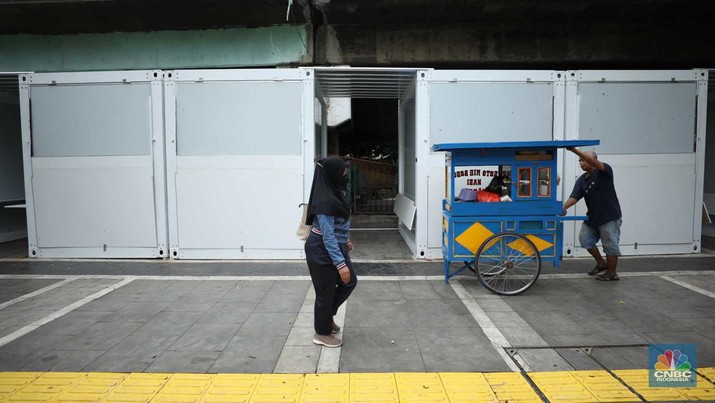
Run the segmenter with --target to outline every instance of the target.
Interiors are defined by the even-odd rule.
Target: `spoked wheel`
[[[490,237],[480,246],[475,259],[476,273],[482,285],[494,293],[501,295],[516,295],[525,291],[535,283],[540,273],[541,263],[540,255],[533,242],[526,237],[518,234],[508,233],[499,233]]]

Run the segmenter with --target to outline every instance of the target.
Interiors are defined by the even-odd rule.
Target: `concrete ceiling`
[[[513,0],[294,0],[289,13],[287,0],[15,0],[0,0],[0,34],[64,34],[198,29],[263,26],[288,23],[309,24],[316,26],[331,25],[394,25],[507,24],[574,24],[596,22],[604,22],[628,24],[638,22],[670,24],[674,22],[711,24],[715,2],[688,0],[549,0],[545,1]]]

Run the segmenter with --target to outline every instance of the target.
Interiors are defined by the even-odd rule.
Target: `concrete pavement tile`
[[[294,295],[304,297],[308,290],[311,285],[311,280],[287,280],[285,281],[275,281],[271,288],[267,291],[267,295]]]
[[[184,295],[169,304],[162,310],[167,311],[199,312],[206,313],[212,309],[219,299],[218,297],[205,295]]]
[[[294,326],[291,331],[286,340],[285,345],[288,346],[313,346],[312,340],[315,333],[314,328],[311,323],[311,326]]]
[[[54,313],[54,311],[48,310],[34,310],[26,311],[5,311],[16,313],[14,314],[9,314],[2,322],[3,325],[20,325],[24,326],[34,322],[45,317]]]
[[[442,280],[433,280],[427,282],[431,285],[433,289],[441,298],[450,299],[454,298],[458,298],[452,287],[447,283]]]
[[[351,298],[346,313],[346,323],[355,324],[362,327],[412,327],[413,323],[410,313],[408,304],[406,300],[378,300],[372,301],[359,298]]]
[[[142,296],[142,294],[115,294],[115,291],[111,293],[90,302],[77,308],[76,310],[112,311],[117,311],[129,304],[138,301]]]
[[[172,344],[169,350],[188,351],[222,351],[234,336],[241,326],[240,324],[224,324],[196,323],[189,328],[178,340]]]
[[[138,322],[145,323],[149,321],[165,308],[169,306],[169,302],[145,301],[139,300],[141,301],[131,302],[119,310],[107,316],[103,321],[110,322]]]
[[[162,286],[163,281],[159,280],[148,280],[136,279],[122,287],[119,288],[112,292],[114,294],[139,294],[139,295],[153,292],[158,288]]]
[[[361,284],[356,287],[350,297],[351,302],[356,299],[367,301],[388,301],[403,300],[400,286],[398,281],[381,281],[377,282],[370,282],[370,284],[364,286]]]
[[[517,354],[524,360],[531,370],[536,372],[547,371],[570,371],[574,369],[556,350],[546,348],[548,349],[519,349]]]
[[[477,328],[457,328],[453,327],[447,328],[421,328],[417,327],[414,331],[426,371],[431,372],[456,372],[493,371],[509,371],[509,367],[495,350],[488,338]]]
[[[712,337],[715,332],[715,317],[711,317],[707,318],[697,318],[677,319],[673,319],[674,324],[682,331],[693,331],[701,333],[703,336],[708,337],[708,336]]]
[[[25,294],[33,292],[61,281],[61,279],[3,279],[0,288],[0,292],[3,293],[7,292]]]
[[[200,323],[244,323],[253,311],[256,305],[256,302],[217,302],[208,312],[204,313],[199,320]]]
[[[42,326],[35,330],[36,333],[45,334],[58,334],[77,335],[81,333],[102,320],[114,312],[100,311],[72,311]]]
[[[649,358],[648,347],[619,347],[593,348],[591,355],[597,361],[610,370],[627,369],[644,369],[648,368],[648,362]]]
[[[232,340],[214,364],[208,371],[212,373],[272,373],[285,342],[285,337],[265,335],[261,337],[257,337],[250,335],[245,336],[239,335]]]
[[[273,371],[275,373],[315,373],[317,369],[318,361],[320,357],[322,349],[320,346],[314,345],[309,346],[299,345],[287,346],[284,346]]]
[[[641,306],[639,310],[649,310],[657,312],[663,317],[675,319],[696,318],[700,318],[713,317],[713,312],[712,308],[715,304],[712,299],[702,296],[710,304],[709,308],[705,309],[698,307],[702,305],[692,305],[681,299],[654,298],[637,300]]]
[[[0,325],[0,337],[3,337],[12,333],[23,327],[22,325],[12,325],[8,326],[4,325]]]
[[[139,336],[130,336],[85,367],[83,371],[110,372],[142,372],[176,340],[176,336],[143,335]]]
[[[436,292],[431,282],[425,281],[400,281],[399,284],[400,291],[404,299],[409,300],[441,300],[444,296]],[[457,298],[453,292],[451,298]]]
[[[254,312],[286,312],[295,313],[299,312],[305,297],[305,292],[302,294],[281,294],[271,293],[267,294],[255,308]]]
[[[518,313],[511,311],[492,311],[486,313],[492,321],[498,328],[507,327],[517,327],[530,326]]]
[[[556,349],[554,350],[576,370],[600,370],[603,368],[581,349],[575,348],[567,348],[563,349]]]
[[[144,323],[141,327],[132,333],[132,335],[179,336],[183,334],[202,317],[203,314],[199,312],[160,312],[148,322]]]
[[[56,348],[63,350],[108,350],[121,342],[126,337],[141,326],[141,323],[113,322],[99,322],[80,333]]]
[[[82,350],[78,351],[60,350],[53,350],[34,361],[22,367],[21,371],[54,371],[77,372],[82,371],[86,366],[106,352],[104,351]]]
[[[548,346],[548,344],[534,329],[529,326],[498,326],[499,329],[509,342],[511,346],[522,347],[535,347]]]
[[[204,295],[213,296],[218,298],[222,297],[225,293],[234,288],[238,285],[238,281],[232,280],[205,280],[190,291],[185,296],[197,296]]]
[[[221,353],[217,351],[165,351],[152,362],[146,370],[146,372],[171,372],[205,373],[209,370]]]
[[[476,322],[469,311],[459,299],[449,299],[445,300],[412,300],[407,303],[407,309],[410,316],[411,326],[416,327],[460,328],[477,326]],[[361,326],[367,326],[363,322]]]
[[[473,298],[478,299],[501,299],[502,297],[491,292],[487,289],[478,281],[472,279],[468,280],[460,280],[460,282],[467,291]]]
[[[258,303],[265,297],[267,290],[263,289],[263,287],[254,287],[252,282],[240,282],[237,288],[229,290],[221,297],[220,302],[249,302]]]
[[[41,357],[72,337],[68,335],[46,335],[30,333],[9,343],[4,346],[0,347],[0,371],[17,371],[24,366],[33,361]]]
[[[419,346],[414,331],[408,327],[350,327],[344,331],[344,343],[342,347],[340,372],[424,372],[426,368],[421,356]]]
[[[297,315],[294,313],[259,313],[253,312],[243,324],[238,332],[239,336],[257,336],[262,337],[267,336],[280,336],[284,338],[289,334]]]
[[[299,312],[296,317],[293,327],[308,327],[312,328],[314,325],[314,315],[312,311],[310,312]]]
[[[549,311],[538,314],[528,313],[530,314],[522,313],[517,310],[522,318],[524,318],[539,334],[544,335],[583,334],[582,325],[571,320],[568,315],[562,312]]]
[[[511,306],[501,298],[475,298],[475,300],[479,305],[486,313],[495,312],[514,312]]]

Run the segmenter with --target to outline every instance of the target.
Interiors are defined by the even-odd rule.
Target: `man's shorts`
[[[582,224],[579,236],[580,243],[582,248],[589,249],[596,246],[600,239],[605,254],[612,256],[620,256],[621,254],[619,246],[620,234],[620,228],[623,220],[620,218],[606,223],[598,227],[592,227],[584,222]]]

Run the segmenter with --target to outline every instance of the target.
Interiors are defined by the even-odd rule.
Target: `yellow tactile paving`
[[[394,374],[390,373],[357,373],[355,374],[350,374],[350,402],[399,402],[396,383]]]
[[[522,373],[397,373],[317,374],[210,374],[82,373],[0,372],[0,402],[255,402],[304,402],[308,403],[347,402],[541,402],[541,398]],[[614,376],[606,371],[535,372],[526,374],[550,402],[609,402],[640,401],[639,397],[622,384],[621,380],[648,401],[680,401],[715,400],[715,385],[704,377],[699,376],[697,388],[649,388],[647,370],[616,370]],[[699,368],[699,372],[708,377],[715,375],[715,368]]]
[[[261,375],[253,374],[219,374],[214,377],[213,383],[208,388],[203,397],[202,402],[210,403],[225,402],[231,402],[240,403],[249,402],[258,383]]]
[[[401,402],[420,402],[424,401],[431,402],[449,402],[449,400],[443,386],[439,373],[396,373],[395,378],[397,383],[398,393]]]
[[[715,385],[699,375],[696,388],[673,387],[663,388],[653,388],[649,387],[648,374],[648,370],[615,370],[614,373],[648,401],[680,401],[715,400]]]
[[[529,376],[550,402],[591,402],[598,401],[621,402],[636,401],[640,399],[606,371],[578,371],[544,372],[529,373]]]
[[[542,402],[540,398],[523,376],[519,373],[508,372],[510,373],[485,373],[484,375],[486,380],[500,402],[507,401],[511,403],[534,402]]]
[[[322,402],[349,402],[350,396],[350,374],[306,374],[303,385],[303,389],[300,401],[305,403]]]
[[[480,373],[456,373],[441,373],[440,375],[446,391],[451,402],[467,403],[486,402],[498,402],[497,397],[485,378],[484,374]]]

